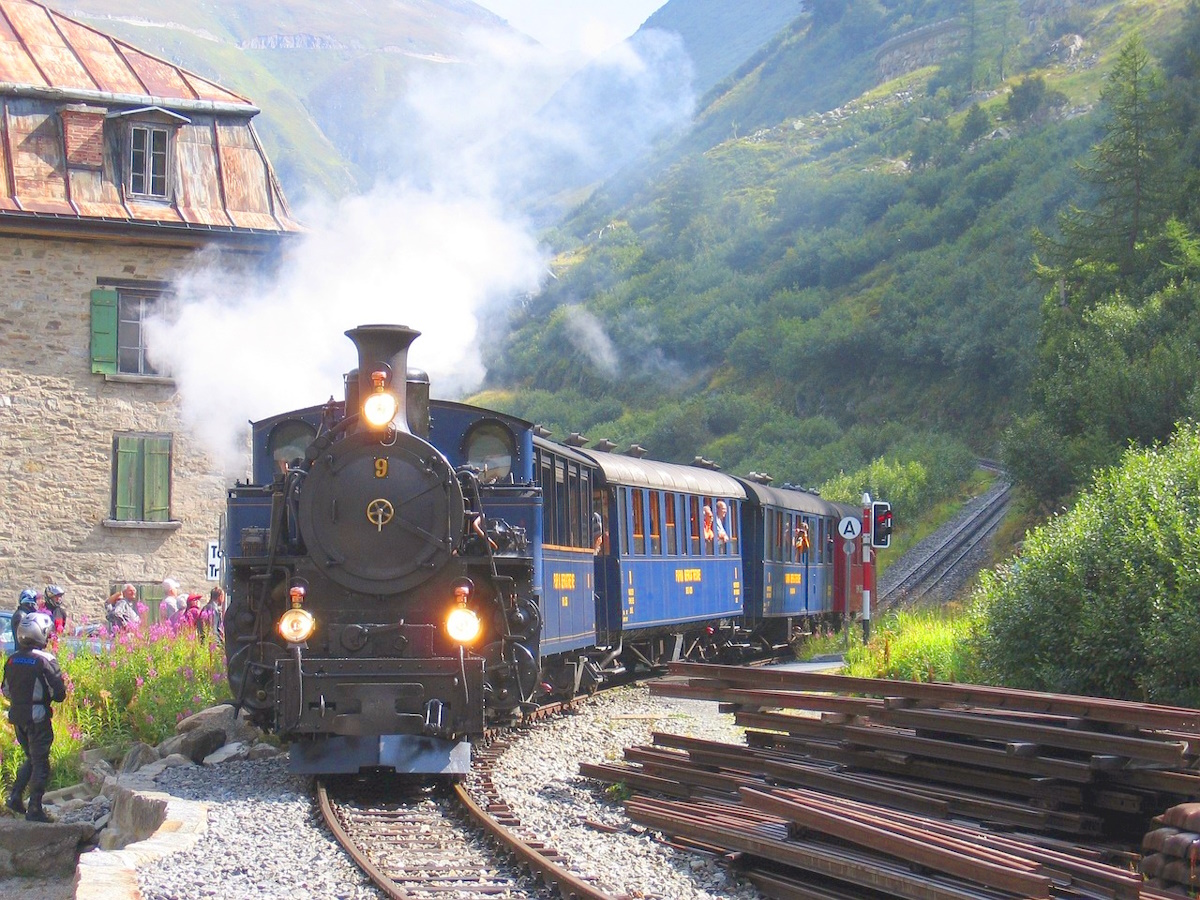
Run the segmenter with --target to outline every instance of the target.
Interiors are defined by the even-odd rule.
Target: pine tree
[[[1157,232],[1171,215],[1172,192],[1168,172],[1175,139],[1170,108],[1166,100],[1162,75],[1154,66],[1140,39],[1135,36],[1124,45],[1100,95],[1108,114],[1102,140],[1093,148],[1091,161],[1079,166],[1083,178],[1096,189],[1096,202],[1090,210],[1072,208],[1059,219],[1063,240],[1055,255],[1069,265],[1091,262],[1114,267],[1117,275],[1124,280],[1138,276],[1138,245]]]

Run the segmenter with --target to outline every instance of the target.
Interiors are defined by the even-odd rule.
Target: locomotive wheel
[[[256,720],[262,719],[273,709],[275,697],[274,682],[276,661],[286,657],[286,649],[269,641],[245,645],[230,658],[228,669],[229,684],[232,696],[251,712]]]
[[[513,642],[495,642],[482,649],[485,660],[485,681],[489,690],[487,704],[489,708],[509,713],[531,698],[537,684],[538,666],[530,650],[524,644]]]
[[[507,619],[510,638],[520,641],[532,641],[541,631],[541,615],[536,603],[524,597],[518,600],[512,610],[507,612]]]

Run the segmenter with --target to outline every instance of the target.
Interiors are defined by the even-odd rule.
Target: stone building
[[[208,591],[207,544],[217,539],[225,488],[221,473],[181,425],[179,401],[167,366],[157,371],[147,355],[142,323],[156,310],[170,308],[172,280],[203,251],[218,247],[229,266],[270,266],[286,236],[298,231],[251,121],[258,111],[248,99],[62,15],[33,0],[0,0],[0,606],[13,607],[22,588],[61,584],[72,615],[96,617],[112,586],[132,581],[155,611],[163,577],[174,577],[190,590]]]

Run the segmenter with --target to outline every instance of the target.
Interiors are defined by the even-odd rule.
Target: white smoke
[[[580,306],[574,305],[565,310],[566,315],[564,323],[568,338],[574,347],[588,357],[591,363],[605,375],[616,376],[618,369],[618,355],[612,341],[604,330],[603,326],[598,318]]]
[[[342,332],[365,323],[403,324],[422,332],[410,351],[410,364],[429,372],[434,397],[456,397],[478,386],[485,374],[479,348],[500,333],[491,318],[507,299],[539,291],[548,257],[511,193],[522,158],[511,149],[529,146],[521,130],[546,129],[545,116],[534,126],[532,115],[545,101],[553,69],[529,42],[499,42],[492,36],[472,36],[472,45],[459,56],[472,64],[431,66],[412,81],[392,123],[380,123],[380,142],[404,163],[364,195],[306,207],[295,214],[308,230],[287,244],[280,267],[270,281],[242,274],[217,253],[200,256],[198,267],[175,283],[176,303],[145,327],[150,362],[173,376],[180,390],[185,424],[230,474],[243,472],[247,422],[342,395],[342,375],[357,364],[354,346]],[[623,78],[642,77],[646,82],[638,106],[675,118],[692,107],[675,97],[647,105],[645,94],[679,81],[622,54]],[[615,367],[615,353],[595,318],[576,316],[576,329],[600,364]],[[603,110],[575,109],[572,114],[595,122]],[[630,112],[624,108],[620,127],[628,128]],[[654,57],[659,68],[678,59]],[[575,133],[567,122],[563,134]]]

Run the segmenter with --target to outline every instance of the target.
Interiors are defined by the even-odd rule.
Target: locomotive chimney
[[[401,325],[366,325],[344,332],[354,343],[358,351],[357,394],[359,401],[375,391],[371,373],[383,370],[389,372],[391,389],[398,399],[399,407],[392,423],[398,431],[411,432],[406,409],[408,398],[407,377],[408,373],[407,358],[410,345],[421,333]],[[353,392],[348,384],[347,396],[348,400]]]

